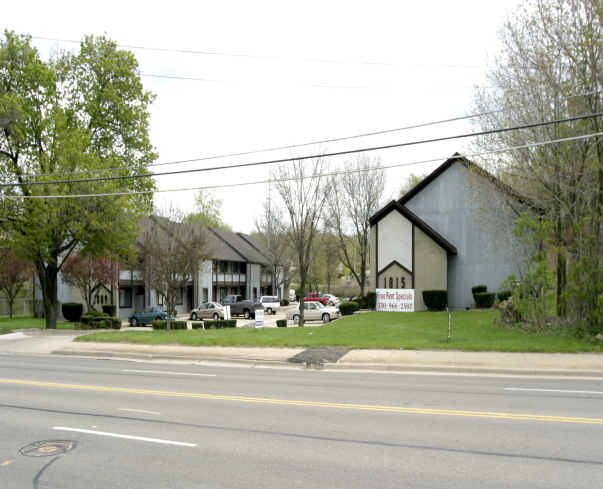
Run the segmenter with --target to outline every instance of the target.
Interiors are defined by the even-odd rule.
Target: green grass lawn
[[[452,349],[474,351],[573,352],[584,351],[603,351],[603,346],[589,343],[572,336],[530,335],[517,331],[502,328],[492,325],[497,311],[462,311],[453,313],[452,340],[447,342],[448,315],[444,312],[393,313],[377,312],[358,314],[318,327],[290,328],[238,329],[177,331],[103,332],[79,337],[75,341],[91,341],[148,344],[178,344],[192,346],[265,346],[288,347],[344,346],[353,348],[416,349]]]
[[[34,328],[45,329],[45,321],[43,318],[23,317],[13,317],[13,319],[9,319],[8,317],[0,317],[0,334],[4,334],[9,333],[16,329],[25,329]],[[74,323],[68,322],[57,322],[57,329],[74,329]]]

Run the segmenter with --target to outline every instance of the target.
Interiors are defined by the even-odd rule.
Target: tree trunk
[[[14,297],[10,297],[9,295],[8,299],[9,317],[9,319],[13,320],[13,313],[14,301]]]
[[[564,294],[567,281],[567,261],[565,251],[562,247],[563,242],[561,217],[560,210],[558,212],[556,226],[556,239],[558,248],[557,253],[556,275],[557,279],[556,286],[556,309],[557,315],[561,318],[565,317],[567,313],[566,301],[565,294]]]
[[[174,306],[175,299],[173,296],[173,290],[171,293],[167,288],[166,291],[166,299],[165,301],[167,310],[167,314],[166,331],[170,331],[171,325],[171,312]]]
[[[57,323],[58,295],[57,282],[58,272],[58,268],[56,265],[56,259],[53,263],[45,264],[40,262],[36,263],[43,299],[46,329],[56,329]]]
[[[305,296],[306,278],[301,272],[300,274],[300,289],[299,312],[299,327],[304,327],[304,300]]]
[[[366,274],[364,270],[361,271],[359,286],[360,284],[360,294],[363,298],[365,294],[364,294],[366,282]]]

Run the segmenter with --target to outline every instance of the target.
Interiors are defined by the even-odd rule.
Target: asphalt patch
[[[76,447],[76,442],[68,440],[46,440],[42,441],[38,441],[30,444],[20,449],[19,453],[24,456],[33,457],[46,457],[60,455],[68,452],[72,450]]]
[[[322,347],[318,348],[309,348],[289,358],[287,362],[305,364],[308,366],[321,366],[325,363],[334,363],[336,362],[351,350],[351,348],[339,347]]]

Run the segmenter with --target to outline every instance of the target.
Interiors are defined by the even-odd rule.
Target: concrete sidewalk
[[[562,375],[603,377],[603,354],[591,353],[570,354],[566,353],[529,353],[473,352],[433,350],[352,350],[345,352],[334,362],[322,361],[322,356],[316,356],[316,360],[312,360],[314,350],[320,350],[324,356],[324,349],[231,347],[193,347],[173,345],[146,345],[115,343],[72,342],[52,352],[56,354],[92,356],[98,357],[144,359],[165,359],[174,360],[246,363],[252,365],[277,365],[295,367],[301,364],[292,357],[303,353],[309,360],[301,365],[314,368],[387,371],[431,371],[435,372],[513,374],[526,375]]]

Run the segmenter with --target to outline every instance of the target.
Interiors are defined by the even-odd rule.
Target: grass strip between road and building
[[[45,329],[45,318],[37,318],[22,316],[10,318],[6,317],[0,317],[0,334],[7,334],[20,329]],[[57,329],[74,330],[77,323],[67,322],[57,322]]]
[[[295,327],[281,328],[202,330],[101,332],[78,337],[76,341],[197,346],[299,347],[340,346],[361,349],[445,349],[471,351],[534,352],[603,352],[603,344],[590,342],[570,334],[527,334],[521,331],[500,327],[493,324],[498,312],[493,310],[456,311],[452,316],[452,336],[448,342],[448,314],[444,312],[422,312],[408,313],[374,312],[355,314],[321,326],[299,328]]]

